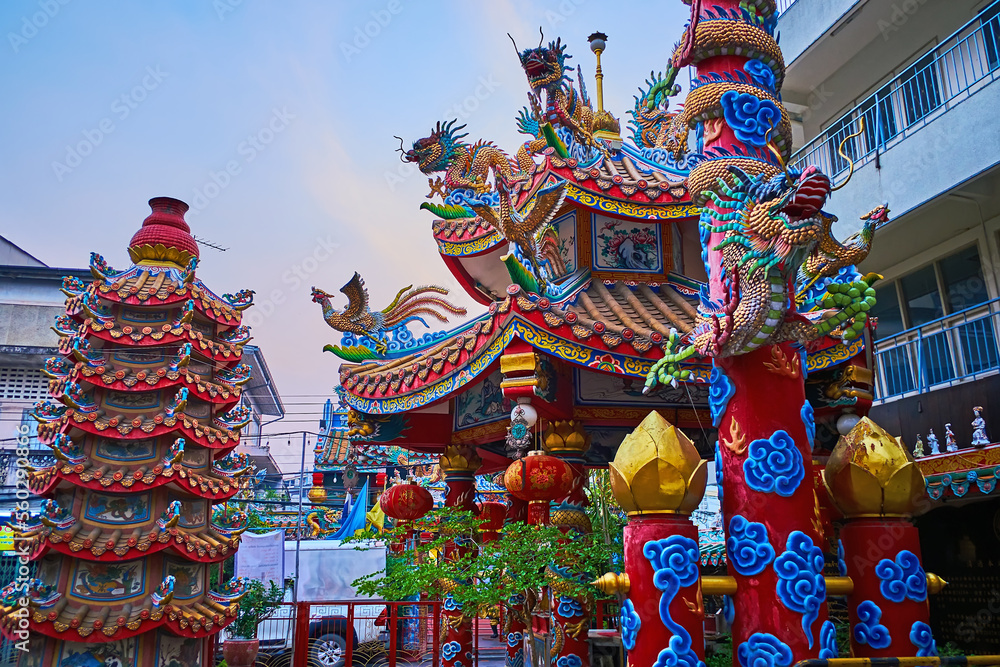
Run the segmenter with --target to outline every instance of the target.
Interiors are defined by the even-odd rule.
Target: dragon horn
[[[406,163],[405,156],[406,152],[403,146],[403,140],[400,136],[393,135],[394,138],[398,139],[400,143],[400,148],[396,149],[400,154],[400,158],[401,162]]]
[[[512,42],[513,45],[515,49],[515,53],[520,57],[520,52],[513,37],[512,37],[510,33],[506,33]]]
[[[541,26],[539,27],[540,37],[539,48],[541,48],[544,40],[544,35],[542,27]]]

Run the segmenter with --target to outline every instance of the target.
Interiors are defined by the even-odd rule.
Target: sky
[[[507,32],[521,49],[538,44],[540,26],[547,40],[560,36],[583,71],[592,98],[594,59],[585,37],[598,29],[610,35],[602,60],[606,106],[625,123],[637,88],[653,70],[662,70],[689,14],[680,0],[616,3],[593,0],[492,0],[488,2],[382,0],[342,2],[283,2],[260,0],[185,0],[149,2],[75,0],[5,0],[0,6],[0,86],[1,90],[0,233],[52,267],[86,267],[91,250],[101,253],[115,269],[128,267],[127,243],[149,211],[148,199],[171,195],[192,205],[187,217],[195,236],[227,249],[223,253],[203,245],[198,275],[217,293],[254,289],[257,304],[245,314],[289,413],[271,432],[316,429],[324,398],[332,394],[340,359],[322,351],[323,344],[339,342],[340,334],[327,327],[309,293],[313,284],[334,294],[357,270],[366,280],[373,309],[383,309],[399,289],[411,284],[437,284],[452,289],[451,298],[475,315],[484,309],[465,295],[439,257],[429,229],[434,217],[418,208],[428,191],[427,177],[399,161],[397,134],[409,143],[428,134],[437,121],[455,118],[467,124],[468,140],[491,139],[512,155],[524,140],[512,121],[526,101],[527,84]]]

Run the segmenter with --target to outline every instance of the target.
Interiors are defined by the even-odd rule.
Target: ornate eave
[[[43,440],[57,432],[64,432],[70,427],[94,435],[109,435],[121,439],[136,439],[154,437],[174,432],[178,433],[189,439],[194,443],[210,449],[227,450],[234,448],[239,444],[240,435],[238,430],[205,425],[197,418],[191,417],[178,410],[173,413],[159,412],[154,415],[115,415],[110,417],[101,410],[90,412],[82,412],[69,407],[62,416],[52,420],[47,420],[39,424],[39,436]]]
[[[172,483],[177,487],[197,497],[219,501],[230,500],[239,490],[239,482],[229,477],[203,473],[176,463],[167,469],[161,462],[150,468],[146,465],[121,466],[114,470],[108,464],[96,465],[89,459],[82,463],[57,463],[52,466],[29,473],[29,487],[34,494],[48,496],[63,482],[97,491],[138,493]]]
[[[74,602],[46,608],[32,606],[29,630],[57,640],[83,642],[105,642],[124,639],[148,632],[162,626],[174,634],[183,637],[205,637],[217,632],[235,620],[238,605],[234,602],[227,605],[221,604],[206,594],[182,603],[172,602],[157,608],[149,594],[138,602],[112,611],[112,607],[94,607]],[[0,607],[0,630],[6,637],[11,638],[11,632],[18,628],[18,617],[14,616],[17,607]]]
[[[246,335],[240,335],[236,342],[215,341],[194,330],[189,322],[171,323],[155,326],[135,327],[118,323],[112,318],[100,321],[89,318],[82,320],[78,329],[70,331],[58,325],[54,328],[60,335],[60,353],[70,354],[68,347],[64,352],[64,346],[72,346],[73,341],[77,336],[84,337],[90,335],[103,341],[140,347],[168,345],[172,343],[190,343],[194,352],[202,356],[208,361],[218,364],[235,363],[241,359],[243,346],[251,339],[247,330],[241,327],[233,331],[241,334],[246,330]]]
[[[578,366],[644,379],[655,361],[663,356],[659,345],[672,327],[683,333],[691,330],[696,312],[693,304],[696,291],[679,280],[664,284],[611,281],[591,281],[586,287],[558,304],[511,285],[508,298],[490,305],[490,310],[474,327],[415,354],[398,359],[340,366],[340,381],[345,390],[345,403],[365,414],[390,414],[412,410],[444,399],[474,380],[494,364],[514,337],[519,337],[530,345]],[[815,344],[807,357],[807,370],[818,370],[850,358],[864,349],[860,338],[847,345],[826,337]],[[711,367],[706,362],[688,366],[693,382],[708,382]]]
[[[93,561],[110,561],[129,560],[143,557],[168,549],[188,560],[204,563],[222,562],[238,549],[240,539],[238,534],[230,537],[221,534],[212,528],[185,528],[177,526],[166,528],[156,523],[146,527],[122,525],[97,525],[77,520],[63,529],[43,525],[18,533],[18,538],[30,548],[29,559],[36,560],[51,550],[70,557]],[[132,534],[138,527],[141,531],[139,535]]]
[[[989,495],[996,489],[998,477],[1000,477],[1000,443],[995,443],[979,448],[967,448],[957,451],[928,456],[917,459],[917,464],[924,476],[928,495],[933,500],[942,500],[948,496],[956,498],[982,498]],[[971,490],[973,495],[967,495]]]

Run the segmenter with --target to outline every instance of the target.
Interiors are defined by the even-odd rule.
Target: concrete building
[[[840,240],[862,229],[858,216],[887,201],[891,209],[890,220],[875,231],[873,249],[859,269],[885,276],[877,285],[874,406],[869,416],[910,445],[934,428],[943,455],[920,460],[929,489],[927,511],[918,519],[925,566],[953,583],[931,601],[932,623],[939,646],[951,640],[967,651],[997,650],[1000,644],[995,618],[985,626],[975,620],[977,610],[1000,603],[1000,597],[978,601],[978,592],[1000,591],[995,565],[1000,559],[1000,493],[993,495],[995,462],[1000,462],[1000,445],[972,448],[973,406],[982,406],[990,443],[1000,441],[1000,243],[1000,123],[995,119],[1000,102],[1000,1],[994,0],[779,0],[781,45],[788,66],[782,97],[792,117],[797,152],[792,161],[817,165],[840,186],[826,208],[840,219],[833,229]],[[950,424],[960,451],[945,455],[945,424]]]

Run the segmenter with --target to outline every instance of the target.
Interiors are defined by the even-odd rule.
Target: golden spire
[[[702,460],[691,440],[657,412],[653,410],[623,441],[609,467],[612,490],[621,507],[630,514],[655,513],[673,513],[690,514],[700,503],[705,491],[707,480],[707,462]]]
[[[867,417],[863,417],[847,435],[841,437],[831,455],[824,471],[824,482],[834,504],[848,517],[873,516],[900,516],[913,514],[919,500],[925,492],[924,478],[912,456],[903,444]]]
[[[595,138],[603,141],[616,150],[621,146],[622,140],[620,133],[620,122],[608,111],[604,109],[603,90],[603,73],[601,65],[601,55],[606,48],[607,34],[596,32],[587,37],[590,47],[596,58],[596,97],[597,107],[594,112],[593,133]]]

